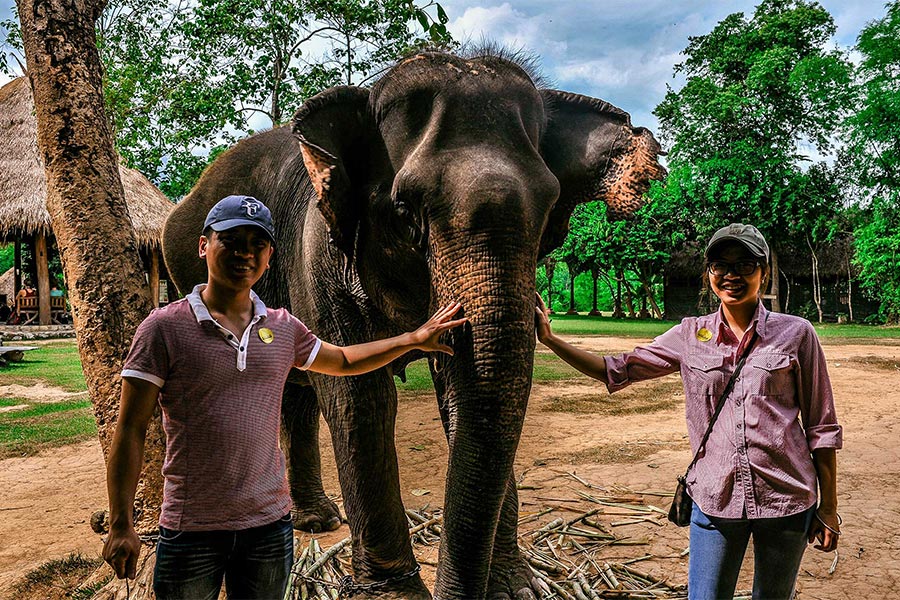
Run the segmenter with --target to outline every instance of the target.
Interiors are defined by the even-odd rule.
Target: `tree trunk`
[[[822,300],[821,293],[821,286],[818,265],[818,259],[815,251],[808,236],[807,235],[806,241],[811,253],[812,273],[813,295],[813,299],[817,309],[819,323],[823,322]]]
[[[848,254],[847,263],[848,285],[848,309],[849,315],[848,317],[851,324],[854,320],[853,314],[852,295],[852,277],[851,264],[850,259]]]
[[[575,304],[575,282],[576,272],[571,265],[567,264],[569,275],[569,308],[566,314],[569,315],[578,315]]]
[[[636,314],[633,300],[635,295],[631,285],[624,278],[624,272],[623,270],[621,279],[624,289],[624,302],[628,314],[628,318],[632,319],[636,318]]]
[[[22,240],[20,234],[16,234],[14,250],[14,298],[22,287],[22,253],[21,248]]]
[[[592,309],[589,313],[589,316],[602,316],[602,314],[598,308],[598,290],[599,268],[595,266],[591,270],[593,287],[592,294]]]
[[[616,318],[624,318],[624,313],[622,307],[622,276],[620,272],[616,271],[616,286],[614,306],[613,317]]]
[[[662,319],[662,311],[659,307],[656,301],[651,288],[645,281],[643,285],[645,289],[647,299],[650,305],[652,312],[652,316],[659,319]]]
[[[770,285],[769,294],[773,296],[771,302],[772,312],[782,312],[781,302],[780,304],[779,286],[780,280],[779,275],[778,256],[773,246],[770,252],[771,258]]]
[[[96,417],[101,448],[107,457],[117,418],[121,382],[119,372],[137,326],[150,311],[151,303],[126,206],[110,129],[104,111],[101,66],[95,40],[95,23],[105,4],[104,0],[17,0],[29,80],[33,89],[38,130],[37,143],[44,162],[47,185],[47,205],[65,273],[83,371]],[[160,503],[163,436],[157,419],[153,421],[146,445],[144,471],[138,488],[136,528],[140,534],[155,530]]]
[[[548,281],[548,300],[547,304],[550,314],[554,314],[553,305],[553,277],[555,271],[556,261],[548,256],[544,259],[545,271]]]

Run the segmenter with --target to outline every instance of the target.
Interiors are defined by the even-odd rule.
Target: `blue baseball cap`
[[[270,210],[260,201],[250,196],[240,195],[231,195],[222,199],[213,206],[206,218],[203,229],[210,228],[215,231],[219,232],[241,226],[255,226],[263,230],[274,244],[275,240],[275,231]]]

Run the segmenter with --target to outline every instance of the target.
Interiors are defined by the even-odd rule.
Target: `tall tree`
[[[850,64],[843,51],[828,48],[835,29],[832,17],[818,3],[801,0],[763,0],[749,19],[741,12],[727,16],[708,35],[693,37],[684,52],[686,60],[675,67],[688,78],[684,88],[670,91],[654,112],[660,118],[662,139],[670,145],[670,185],[697,217],[697,234],[702,238],[727,222],[739,220],[756,224],[773,244],[773,271],[777,272],[778,245],[786,238],[805,235],[805,218],[795,218],[804,208],[803,195],[799,193],[810,158],[804,148],[811,146],[823,156],[832,152],[835,134],[853,99]]]
[[[885,16],[868,24],[858,38],[857,49],[862,58],[859,69],[861,84],[860,109],[848,119],[846,162],[858,185],[860,196],[869,200],[863,212],[867,216],[855,230],[855,262],[861,269],[861,279],[868,292],[881,301],[881,311],[886,320],[900,322],[900,205],[900,87],[896,84],[900,78],[900,0],[888,4]]]
[[[82,367],[96,418],[102,450],[107,454],[116,422],[121,382],[119,373],[136,327],[152,308],[149,289],[145,284],[135,239],[124,198],[112,136],[104,112],[100,58],[95,43],[94,25],[103,8],[103,0],[17,0],[29,78],[34,94],[38,131],[38,146],[44,162],[47,184],[47,205],[67,280]],[[161,433],[158,428],[151,434],[139,499],[142,516],[136,523],[140,531],[155,527],[161,492]]]

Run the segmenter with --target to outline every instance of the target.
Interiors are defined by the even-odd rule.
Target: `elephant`
[[[325,341],[346,345],[394,335],[418,326],[438,307],[458,300],[469,322],[445,335],[455,354],[427,356],[449,449],[442,536],[434,598],[534,598],[540,592],[516,546],[518,503],[513,463],[530,393],[535,342],[534,318],[536,261],[564,241],[572,211],[578,203],[603,199],[612,218],[626,218],[641,206],[651,180],[664,178],[660,145],[646,128],[632,127],[629,114],[603,100],[541,87],[540,80],[518,56],[494,50],[459,53],[426,49],[399,60],[371,87],[334,86],[304,102],[290,123],[244,139],[218,157],[171,214],[164,228],[164,257],[170,275],[182,293],[206,279],[205,265],[197,258],[196,241],[208,209],[230,193],[252,195],[270,206],[278,230],[272,267],[255,289],[269,307],[287,307]],[[320,409],[331,431],[344,507],[352,534],[352,565],[359,592],[372,598],[430,598],[413,555],[401,498],[394,435],[397,401],[394,379],[415,356],[409,356],[364,376],[289,378],[283,397],[284,446],[297,528],[332,529],[340,524],[338,510],[327,497],[321,483],[317,440]]]

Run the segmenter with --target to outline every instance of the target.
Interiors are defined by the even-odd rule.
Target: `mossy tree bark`
[[[124,198],[112,136],[104,110],[102,87],[102,68],[96,46],[95,23],[105,5],[105,0],[17,0],[29,78],[34,94],[38,131],[38,146],[46,167],[47,205],[67,281],[82,366],[94,410],[102,449],[107,457],[117,418],[121,382],[119,374],[136,328],[152,308],[150,292],[145,283],[134,235]],[[156,418],[148,435],[143,476],[138,488],[136,529],[147,534],[157,523],[161,492],[162,431]]]

